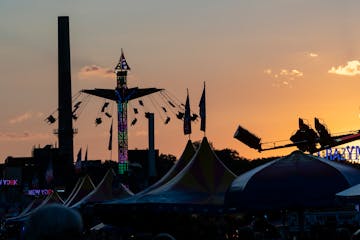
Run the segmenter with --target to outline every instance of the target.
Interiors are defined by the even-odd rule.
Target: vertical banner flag
[[[112,139],[113,125],[113,121],[112,121],[110,129],[110,135],[109,139],[108,150],[111,151],[112,149]]]
[[[200,130],[205,132],[206,126],[206,109],[205,92],[205,83],[204,81],[204,86],[201,98],[199,104],[199,113],[201,120]]]
[[[75,164],[75,169],[78,174],[80,172],[82,167],[81,162],[82,149],[80,148],[78,153],[77,156],[77,160]]]
[[[82,149],[80,148],[77,155],[77,162],[81,161],[82,153]]]
[[[87,146],[84,159],[85,163],[88,159],[88,146]]]
[[[191,134],[191,120],[190,111],[189,94],[187,89],[187,95],[185,107],[184,120],[184,128],[183,126],[184,133],[185,135],[190,134]]]

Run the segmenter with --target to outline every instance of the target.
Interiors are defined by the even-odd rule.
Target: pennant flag
[[[51,158],[49,161],[48,167],[45,174],[45,178],[47,183],[49,184],[54,178],[53,171],[53,166]]]
[[[204,87],[201,98],[199,104],[199,113],[201,120],[200,130],[205,132],[206,124],[206,114],[205,91],[205,81],[204,83]]]
[[[78,174],[81,170],[82,165],[81,162],[82,149],[80,148],[78,153],[77,156],[77,160],[75,164],[75,169]]]
[[[88,145],[86,149],[84,161],[87,162],[88,158]]]
[[[121,56],[118,64],[115,68],[115,70],[120,70],[124,71],[131,70],[130,66],[128,65],[126,60],[124,56],[123,50],[121,48]]]
[[[183,126],[184,133],[185,135],[190,134],[191,134],[191,118],[190,111],[189,94],[187,90],[187,95],[185,107],[184,120],[184,128]]]
[[[112,149],[112,139],[113,125],[113,121],[112,121],[110,129],[110,135],[109,139],[108,150],[111,151]]]
[[[80,148],[78,153],[77,156],[77,162],[80,161],[81,161],[82,153],[82,148]]]

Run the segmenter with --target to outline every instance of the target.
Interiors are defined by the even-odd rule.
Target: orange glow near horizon
[[[298,118],[306,119],[312,127],[315,116],[322,120],[333,134],[360,129],[360,100],[358,92],[360,88],[360,31],[354,31],[353,23],[360,20],[359,12],[360,2],[323,4],[323,1],[315,0],[310,3],[299,1],[196,1],[142,3],[134,1],[125,4],[112,0],[90,4],[84,0],[80,0],[73,4],[44,1],[22,5],[13,1],[2,4],[0,47],[0,110],[0,163],[8,156],[30,156],[33,146],[56,145],[57,137],[51,133],[58,125],[47,125],[43,119],[57,109],[57,16],[70,15],[72,90],[73,94],[83,89],[115,88],[115,76],[112,72],[123,47],[128,63],[132,68],[128,78],[128,86],[164,88],[184,103],[187,89],[189,89],[191,108],[196,114],[204,80],[206,84],[207,118],[206,136],[216,149],[230,148],[238,151],[240,155],[250,159],[288,154],[297,148],[276,150],[258,153],[232,137],[239,124],[257,135],[265,142],[288,140],[298,127]],[[74,138],[74,155],[81,147],[84,154],[87,145],[89,150],[89,159],[116,159],[116,150],[111,154],[107,149],[110,121],[95,127],[94,120],[103,101],[94,97],[74,125],[79,132]],[[170,124],[164,125],[163,120],[155,111],[155,147],[162,153],[180,156],[188,138],[182,134],[182,122],[172,114]],[[143,118],[129,130],[129,149],[147,149],[147,121]],[[198,122],[192,125],[191,140],[200,141],[203,136]]]

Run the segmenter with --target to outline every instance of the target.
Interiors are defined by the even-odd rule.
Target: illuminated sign
[[[10,179],[0,179],[0,186],[15,186],[19,185],[18,182],[18,180],[14,179],[8,180]]]
[[[36,196],[45,195],[49,195],[53,193],[55,191],[51,189],[30,189],[26,191],[26,194],[29,195]]]
[[[360,160],[360,146],[345,146],[347,147],[337,148],[329,148],[324,150],[317,153],[317,156],[329,159],[330,160],[338,160],[343,161],[348,160],[352,161],[353,160]]]

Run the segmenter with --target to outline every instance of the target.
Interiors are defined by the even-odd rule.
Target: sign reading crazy
[[[317,153],[317,156],[329,159],[330,160],[340,160],[344,161],[348,160],[352,161],[353,160],[359,160],[360,156],[360,146],[345,146],[347,147],[335,148],[329,148],[324,150]]]

